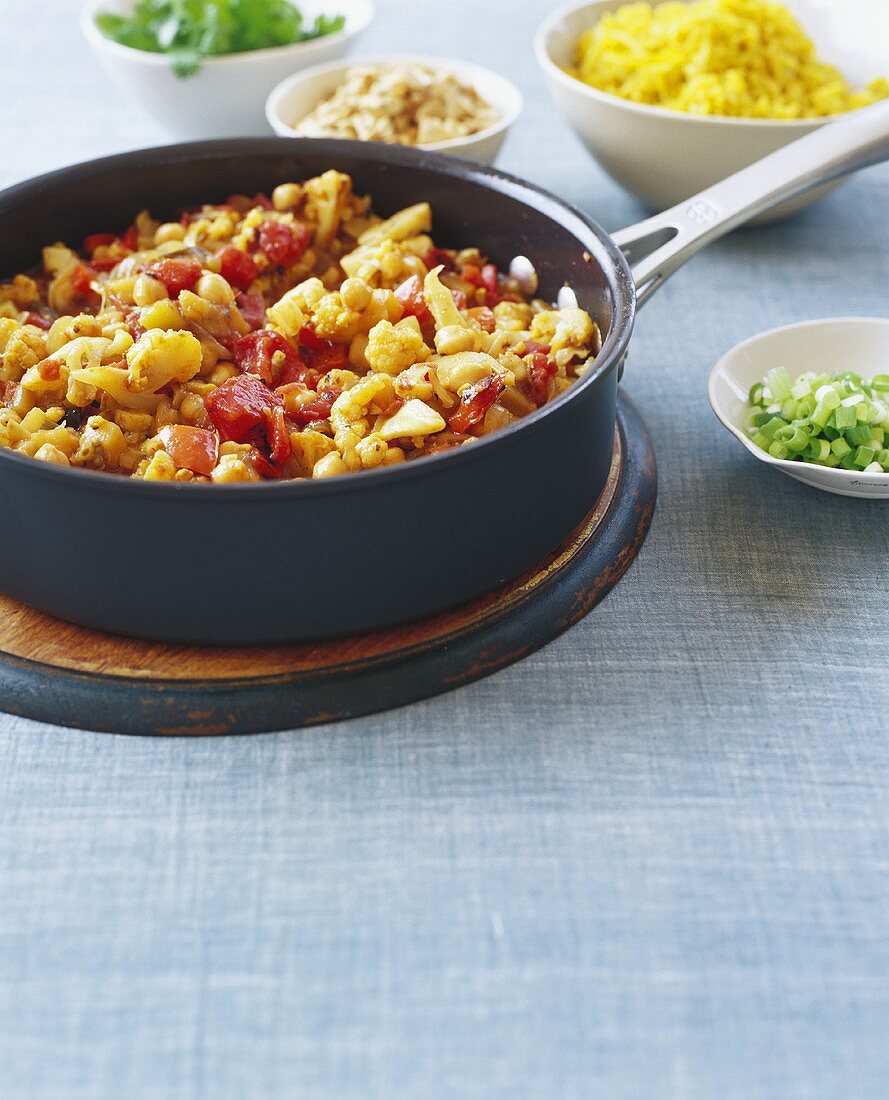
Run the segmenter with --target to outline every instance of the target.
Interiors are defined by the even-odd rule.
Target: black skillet
[[[502,266],[517,254],[530,257],[539,275],[541,296],[554,300],[566,283],[606,334],[596,366],[563,396],[513,427],[458,450],[392,468],[322,480],[221,486],[153,483],[45,464],[0,448],[0,591],[59,617],[112,632],[174,642],[269,643],[365,631],[452,607],[520,574],[563,540],[586,513],[605,482],[611,458],[619,371],[629,342],[636,306],[699,247],[784,199],[889,155],[889,105],[876,105],[816,132],[678,207],[612,238],[595,222],[547,192],[484,166],[399,147],[323,140],[251,139],[186,144],[111,157],[56,171],[0,192],[0,272],[13,273],[33,266],[47,241],[79,241],[88,233],[127,223],[140,207],[167,217],[182,207],[302,179],[332,167],[348,172],[384,215],[422,199],[433,205],[435,241],[446,246],[478,245]]]

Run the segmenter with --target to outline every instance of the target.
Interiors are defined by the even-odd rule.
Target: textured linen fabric
[[[624,382],[654,433],[661,492],[653,529],[636,565],[600,608],[548,649],[478,684],[405,710],[308,731],[190,743],[91,734],[0,716],[0,1094],[7,1100],[131,1097],[503,1097],[724,1100],[879,1100],[888,1091],[889,982],[887,844],[887,504],[820,495],[757,464],[710,416],[704,385],[713,362],[736,341],[774,325],[821,316],[889,312],[889,171],[868,170],[806,215],[776,228],[741,232],[697,257],[641,312]],[[1,183],[97,154],[164,141],[162,133],[107,86],[80,41],[71,0],[47,0],[38,8],[5,0]],[[361,45],[368,55],[398,49],[472,58],[513,76],[527,99],[501,163],[557,191],[615,229],[644,213],[592,165],[551,107],[531,55],[531,33],[550,5],[378,1],[378,20]]]

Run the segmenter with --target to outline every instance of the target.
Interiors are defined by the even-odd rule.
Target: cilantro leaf
[[[175,75],[185,78],[198,72],[203,58],[287,45],[332,34],[344,28],[345,18],[341,15],[320,15],[307,27],[299,9],[287,0],[138,0],[129,17],[106,12],[97,15],[96,24],[107,37],[123,45],[150,52],[168,54]]]

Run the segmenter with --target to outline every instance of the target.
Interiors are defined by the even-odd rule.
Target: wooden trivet
[[[242,648],[176,646],[114,636],[63,622],[0,595],[0,710],[46,722],[106,732],[183,736],[247,733],[307,726],[380,711],[444,692],[499,670],[545,645],[588,613],[621,578],[638,553],[650,525],[656,501],[656,465],[647,429],[633,406],[621,396],[612,465],[605,488],[582,523],[560,547],[523,576],[455,610],[387,630],[318,643]]]

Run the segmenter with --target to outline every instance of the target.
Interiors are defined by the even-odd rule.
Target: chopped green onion
[[[830,375],[805,372],[792,380],[785,367],[777,367],[767,373],[763,381],[750,387],[747,422],[747,430],[754,443],[775,458],[803,461],[860,472],[889,472],[889,373],[877,375],[869,382],[850,370]]]
[[[853,427],[857,422],[857,416],[854,409],[845,405],[841,405],[834,413],[836,428],[842,430]]]
[[[790,378],[785,368],[781,367],[777,367],[767,373],[764,382],[770,393],[773,401],[783,401],[790,397],[791,393],[791,385]]]

